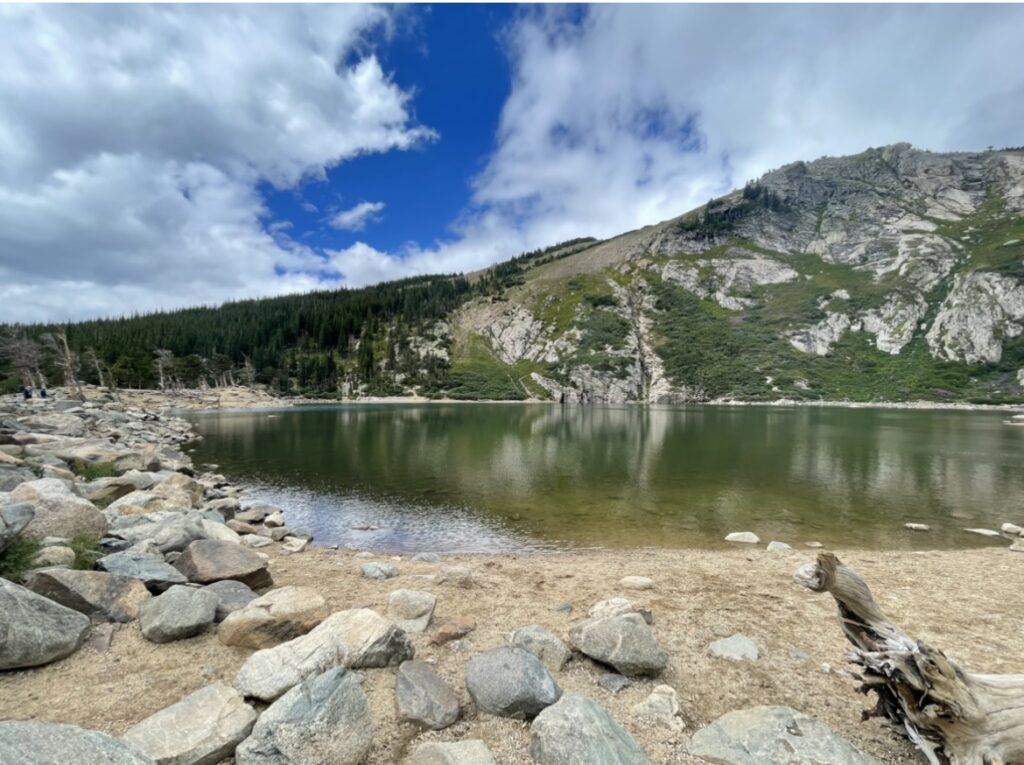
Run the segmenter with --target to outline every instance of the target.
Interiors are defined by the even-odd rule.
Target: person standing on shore
[[[32,398],[32,393],[31,388],[27,386],[23,386],[22,390],[23,398],[26,402]]]

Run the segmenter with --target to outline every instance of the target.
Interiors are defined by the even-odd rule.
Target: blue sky
[[[904,141],[935,151],[1024,145],[1024,68],[1017,65],[1024,14],[1022,5],[442,5],[0,5],[0,321],[63,321],[374,282],[427,273],[472,271],[519,253],[581,235],[606,237],[671,218],[783,164]]]

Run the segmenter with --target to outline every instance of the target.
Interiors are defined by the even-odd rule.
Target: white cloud
[[[349,209],[334,214],[330,220],[330,225],[334,228],[341,230],[358,231],[363,230],[368,222],[375,221],[380,212],[385,208],[385,202],[370,202],[364,201]]]
[[[610,4],[567,10],[549,7],[527,13],[507,31],[506,43],[513,70],[512,89],[503,109],[494,151],[474,183],[472,202],[456,225],[454,239],[394,260],[395,273],[472,269],[522,251],[582,235],[609,236],[674,217],[773,168],[797,160],[859,152],[869,147],[904,141],[932,150],[967,150],[1024,143],[1024,68],[1016,66],[1024,9],[1019,6],[638,5]]]
[[[416,125],[410,116],[409,95],[391,81],[365,43],[372,35],[388,34],[392,11],[372,6],[155,6],[5,6],[0,9],[0,282],[0,320],[59,320],[196,304],[317,287],[325,256],[288,239],[281,225],[270,222],[257,186],[263,181],[284,189],[357,155],[412,147],[433,137],[431,129]]]

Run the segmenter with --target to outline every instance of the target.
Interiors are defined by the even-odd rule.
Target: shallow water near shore
[[[230,479],[255,487],[249,495],[285,507],[289,526],[310,528],[320,543],[386,551],[488,552],[550,550],[571,547],[721,547],[726,533],[743,530],[798,545],[814,539],[825,544],[878,549],[958,548],[1008,544],[964,532],[965,527],[997,528],[1007,520],[1024,525],[1024,429],[1004,425],[1005,414],[991,412],[823,408],[504,405],[348,405],[187,415],[203,438],[191,453],[198,467],[211,462]],[[927,533],[904,530],[905,522],[927,523],[933,528]]]

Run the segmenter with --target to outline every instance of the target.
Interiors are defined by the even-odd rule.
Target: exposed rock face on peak
[[[954,279],[953,289],[941,305],[934,323],[927,336],[929,346],[935,355],[953,361],[997,363],[1001,360],[1004,338],[1017,338],[1024,330],[1024,280],[987,272],[975,272],[968,275],[959,275]]]

